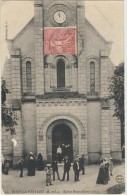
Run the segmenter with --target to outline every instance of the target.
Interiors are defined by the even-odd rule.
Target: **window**
[[[63,60],[59,60],[57,64],[57,87],[65,87],[65,64]]]
[[[32,90],[32,84],[31,71],[31,63],[32,62],[28,61],[26,63],[26,86],[27,92],[31,92]]]
[[[95,92],[95,62],[90,62],[90,92]]]

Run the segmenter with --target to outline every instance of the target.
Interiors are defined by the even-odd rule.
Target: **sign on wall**
[[[45,28],[44,31],[44,53],[47,54],[75,54],[77,53],[76,44],[76,28],[64,28],[66,27],[60,28],[56,28],[56,27],[54,28]]]

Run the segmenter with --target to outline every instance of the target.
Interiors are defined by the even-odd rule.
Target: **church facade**
[[[112,43],[105,40],[85,17],[85,6],[83,1],[62,1],[36,0],[34,4],[34,17],[21,31],[13,40],[8,40],[8,46],[10,54],[10,59],[6,61],[4,73],[4,77],[7,87],[12,92],[7,97],[7,105],[12,107],[17,116],[16,135],[12,136],[17,140],[17,144],[15,147],[11,141],[12,137],[8,132],[3,132],[2,145],[3,155],[12,157],[14,162],[18,160],[24,152],[27,153],[32,152],[36,155],[41,152],[44,158],[51,162],[53,155],[55,155],[57,146],[62,144],[71,146],[72,159],[78,154],[80,155],[84,154],[86,159],[91,163],[95,163],[103,156],[111,156],[115,159],[121,159],[121,143],[120,122],[117,118],[113,117],[114,111],[113,102],[108,102],[104,99],[110,94],[108,89],[111,77],[113,75],[114,67],[109,57]]]

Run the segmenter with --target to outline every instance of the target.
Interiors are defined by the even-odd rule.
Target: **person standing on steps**
[[[62,160],[61,156],[62,158],[62,150],[60,146],[60,144],[57,149],[57,158],[60,164]]]

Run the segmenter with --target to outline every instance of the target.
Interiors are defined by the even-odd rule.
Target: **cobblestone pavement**
[[[74,182],[74,177],[73,168],[71,167],[70,175],[70,179],[67,183],[67,181],[61,181],[57,180],[52,182],[54,184],[50,186],[45,186],[45,171],[36,171],[36,176],[32,177],[28,177],[27,175],[27,171],[25,168],[24,173],[24,177],[22,178],[19,177],[19,171],[17,170],[10,170],[9,175],[2,175],[2,187],[4,192],[10,194],[20,194],[24,193],[35,194],[41,193],[40,194],[46,193],[57,194],[55,193],[74,194],[106,194],[108,188],[116,184],[117,184],[115,180],[116,176],[120,175],[124,176],[125,166],[123,163],[122,165],[120,165],[114,166],[113,174],[114,175],[110,177],[110,182],[106,185],[102,185],[96,184],[96,181],[98,173],[99,165],[96,165],[86,166],[86,173],[87,174],[83,175],[80,174],[80,181],[76,182]],[[63,168],[61,165],[59,168],[60,177],[62,178],[63,172]]]

